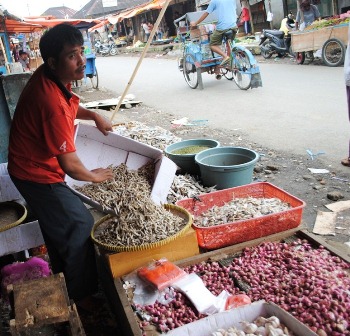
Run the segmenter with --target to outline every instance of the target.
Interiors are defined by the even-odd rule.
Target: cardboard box
[[[112,164],[116,166],[125,163],[129,169],[136,170],[151,160],[155,163],[155,170],[154,181],[151,193],[151,199],[157,204],[162,204],[166,203],[167,197],[176,172],[177,167],[171,160],[164,156],[162,151],[153,147],[122,136],[115,133],[110,133],[105,137],[96,127],[86,124],[78,124],[76,132],[75,142],[78,156],[86,167],[91,170],[100,167],[106,167]],[[70,188],[86,203],[101,211],[112,213],[114,212],[103,210],[101,205],[75,190],[73,186],[82,186],[88,182],[77,181],[67,176],[65,181]]]
[[[289,330],[293,332],[295,336],[317,336],[316,334],[303,324],[287,312],[278,306],[272,303],[267,303],[264,301],[258,301],[251,304],[227,311],[206,317],[194,322],[187,324],[168,332],[166,336],[211,336],[213,332],[220,328],[227,329],[234,326],[241,330],[241,321],[245,321],[252,322],[260,316],[267,317],[274,316],[278,317],[283,324],[286,325]]]
[[[120,277],[129,273],[153,260],[164,258],[166,258],[170,261],[176,261],[199,254],[199,250],[195,231],[191,227],[186,233],[175,240],[168,243],[162,246],[140,251],[124,252],[112,254],[108,254],[107,256],[109,267],[114,278]]]
[[[23,200],[23,198],[13,183],[8,173],[7,167],[7,163],[1,163],[0,166],[0,202],[4,202],[16,200]]]

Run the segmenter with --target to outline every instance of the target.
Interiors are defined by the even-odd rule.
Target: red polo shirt
[[[34,73],[31,77],[20,96],[14,115],[11,127],[10,134],[8,162],[8,170],[10,174],[19,179],[31,181],[39,183],[55,183],[63,181],[65,174],[58,163],[57,155],[76,151],[74,140],[74,122],[77,112],[80,99],[71,92],[70,86],[66,87],[47,69],[45,65],[41,65]]]

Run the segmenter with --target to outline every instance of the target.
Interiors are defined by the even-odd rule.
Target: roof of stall
[[[39,18],[33,19],[25,18],[24,21],[28,23],[34,24],[38,24],[46,28],[54,27],[55,26],[62,23],[67,23],[73,25],[78,28],[89,28],[94,26],[100,23],[102,21],[95,19],[46,19],[42,17],[37,17]]]
[[[35,31],[42,30],[43,26],[39,24],[35,24],[27,23],[22,21],[18,21],[5,18],[4,20],[1,20],[0,31],[5,31],[5,29],[7,33],[31,33]]]

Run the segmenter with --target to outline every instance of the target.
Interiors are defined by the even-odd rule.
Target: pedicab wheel
[[[98,87],[99,82],[97,69],[95,67],[95,72],[94,74],[90,74],[86,76],[89,77],[91,81],[92,87],[95,89],[99,88]]]
[[[332,67],[336,67],[341,65],[344,63],[345,53],[345,48],[342,42],[339,40],[335,38],[331,38],[325,42],[322,48],[322,59],[324,63],[328,66]]]
[[[221,67],[220,70],[221,74],[228,80],[233,80],[233,73],[232,69]]]
[[[251,85],[252,75],[251,71],[252,67],[250,62],[249,57],[246,52],[239,50],[238,49],[233,57],[233,62],[232,66],[233,68],[233,78],[236,84],[241,90],[245,90],[249,89]]]
[[[305,60],[305,52],[297,52],[295,57],[296,59],[296,63],[299,64],[303,64]]]
[[[198,85],[198,75],[197,70],[195,64],[195,58],[193,55],[189,54],[185,54],[183,60],[183,73],[185,80],[189,86],[193,89],[196,89]]]

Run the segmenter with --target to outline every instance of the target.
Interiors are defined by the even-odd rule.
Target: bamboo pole
[[[0,37],[0,44],[1,50],[3,54],[5,61],[5,65],[8,72],[9,73],[10,73],[10,69],[8,60],[5,48],[4,47],[3,40],[2,42],[2,37]]]
[[[152,41],[156,31],[157,31],[159,24],[162,19],[167,8],[171,0],[166,0],[166,1],[154,25],[150,35],[142,53],[135,68],[129,81],[122,95],[121,96],[117,106],[116,107],[111,117],[112,122],[115,116],[115,115],[119,110],[120,106],[121,106],[126,95],[132,83],[141,64],[145,56],[145,55],[149,48],[151,41]]]

